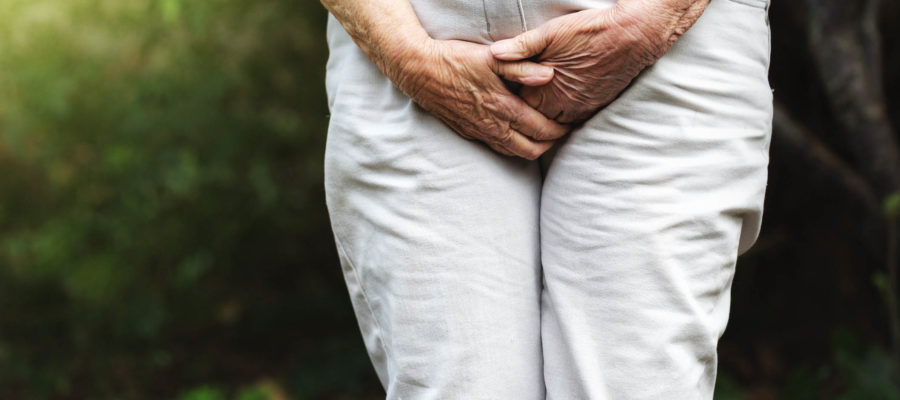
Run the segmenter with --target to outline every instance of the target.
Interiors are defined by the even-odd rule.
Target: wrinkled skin
[[[554,140],[568,133],[570,128],[547,118],[530,106],[506,86],[503,79],[530,87],[547,84],[553,77],[553,69],[529,61],[501,62],[495,59],[487,46],[460,41],[445,41],[431,40],[424,46],[409,47],[388,62],[391,66],[388,70],[395,84],[420,106],[444,122],[463,137],[484,142],[500,153],[534,160],[550,148]]]
[[[643,0],[624,0],[607,9],[581,11],[552,19],[536,29],[507,40],[500,41],[491,46],[492,53],[500,60],[510,61],[531,59],[555,69],[555,76],[548,85],[523,87],[520,94],[527,103],[548,117],[567,124],[583,122],[618,96],[642,70],[653,63],[667,51],[671,46],[696,20],[704,10],[709,0],[665,0],[656,2]]]
[[[613,100],[643,68],[652,63],[699,17],[709,0],[618,0],[613,8],[602,10],[588,10],[553,19],[537,29],[510,40],[498,42],[491,47],[458,41],[440,41],[430,38],[421,25],[408,0],[321,0],[362,50],[410,98],[465,138],[483,141],[498,152],[534,160],[541,155],[570,130],[566,123],[579,123]],[[508,89],[504,80],[523,85],[519,97]]]

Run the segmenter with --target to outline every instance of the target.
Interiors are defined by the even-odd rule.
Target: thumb
[[[541,30],[532,30],[521,34],[513,38],[498,41],[491,45],[490,49],[494,57],[500,60],[511,61],[524,59],[536,56],[542,52],[547,47],[549,40],[547,36]]]

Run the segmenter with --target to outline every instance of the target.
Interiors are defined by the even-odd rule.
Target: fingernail
[[[506,56],[510,55],[515,51],[514,44],[511,40],[506,39],[496,42],[490,46],[492,53],[496,56]]]

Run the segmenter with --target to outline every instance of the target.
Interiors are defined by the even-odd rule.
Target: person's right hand
[[[488,46],[461,41],[430,40],[424,45],[407,47],[387,60],[389,76],[398,88],[424,109],[438,118],[464,138],[482,141],[498,152],[534,160],[551,148],[555,140],[567,134],[570,128],[549,119],[529,105],[507,87],[503,79],[529,86],[541,86],[553,79],[553,68],[528,61],[502,62],[493,57]]]

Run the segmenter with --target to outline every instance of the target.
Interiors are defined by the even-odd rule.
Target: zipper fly
[[[523,32],[527,31],[528,27],[523,0],[482,0],[485,14],[487,32],[492,40],[499,40],[515,36]]]

